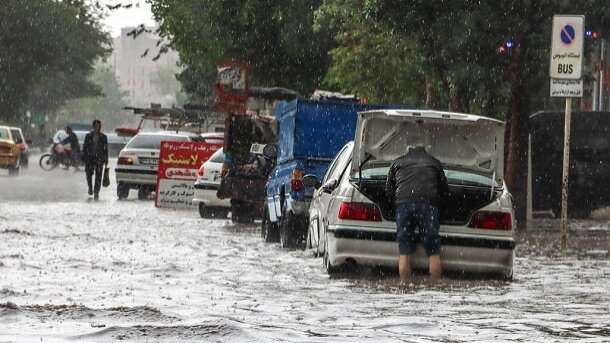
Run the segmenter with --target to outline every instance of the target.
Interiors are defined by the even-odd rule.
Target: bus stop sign
[[[550,77],[554,79],[581,79],[582,75],[583,50],[584,42],[585,18],[581,15],[554,15],[553,20],[552,37],[550,63]]]

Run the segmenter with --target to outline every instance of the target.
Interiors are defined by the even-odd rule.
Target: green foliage
[[[362,1],[356,0],[344,0],[340,1],[326,1],[316,12],[315,30],[328,29],[333,33],[337,46],[330,51],[332,63],[325,79],[326,84],[331,88],[336,88],[345,93],[353,93],[374,102],[407,104],[421,106],[424,102],[425,75],[421,67],[419,46],[416,42],[405,40],[380,26],[367,16],[362,7]]]
[[[253,84],[259,86],[280,86],[292,88],[302,92],[309,92],[320,85],[326,73],[329,62],[328,51],[332,41],[325,30],[313,31],[313,15],[321,0],[292,0],[288,1],[270,0],[148,0],[152,5],[152,10],[156,19],[160,24],[160,35],[170,39],[172,48],[179,52],[184,69],[179,77],[185,91],[203,98],[209,98],[213,93],[213,83],[216,73],[216,62],[222,59],[236,59],[248,61],[252,65],[253,75]]]
[[[105,46],[109,41],[106,33],[102,31],[99,21],[103,13],[98,5],[93,2],[78,0],[55,1],[51,0],[5,0],[0,7],[0,80],[0,114],[5,121],[17,123],[24,120],[24,113],[29,104],[44,106],[43,110],[55,107],[68,98],[96,93],[98,90],[86,81],[86,76],[92,71],[95,61],[107,54],[108,50]]]
[[[120,86],[113,71],[107,67],[99,65],[94,71],[88,81],[100,89],[101,94],[97,96],[70,100],[66,102],[64,106],[57,110],[56,117],[56,126],[61,127],[69,122],[89,123],[94,119],[100,119],[103,123],[106,130],[111,130],[116,127],[128,124],[135,124],[136,120],[133,114],[122,109],[126,105],[123,101],[125,93],[120,90]]]

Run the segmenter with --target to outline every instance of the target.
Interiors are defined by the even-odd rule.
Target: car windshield
[[[218,150],[210,157],[209,161],[215,163],[224,163],[225,159],[225,155],[222,149],[222,148]]]
[[[6,140],[10,139],[9,131],[8,130],[4,128],[0,128],[0,139],[4,139]]]
[[[492,185],[495,187],[500,187],[499,183],[490,177],[472,172],[448,168],[444,168],[444,172],[447,178],[449,184],[454,185],[481,186],[491,187]],[[375,167],[363,169],[361,173],[362,180],[380,180],[385,181],[387,178],[389,166],[373,166]],[[359,173],[357,172],[352,175],[352,179],[359,179]]]
[[[155,135],[147,134],[145,135],[137,135],[128,143],[127,148],[132,149],[160,149],[160,145],[162,141],[187,141],[188,137],[184,136],[170,135]]]

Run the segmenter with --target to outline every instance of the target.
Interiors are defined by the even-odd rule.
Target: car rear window
[[[210,157],[209,161],[215,163],[224,163],[225,159],[225,155],[223,152],[222,148],[218,150]]]
[[[19,139],[21,144],[22,142],[23,144],[23,137],[21,137],[21,135],[20,131],[15,129],[11,129],[11,132],[14,140],[16,143]]]
[[[184,136],[168,135],[152,135],[149,134],[145,135],[137,135],[131,140],[127,146],[127,148],[134,149],[160,149],[160,145],[162,141],[187,141],[188,137]]]

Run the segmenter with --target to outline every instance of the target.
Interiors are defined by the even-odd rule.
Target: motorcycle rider
[[[80,145],[77,137],[70,126],[66,126],[65,130],[68,135],[65,139],[61,141],[61,145],[65,145],[69,144],[70,148],[69,159],[70,162],[65,169],[68,170],[70,166],[74,166],[76,171],[80,170],[79,169],[80,155]]]

